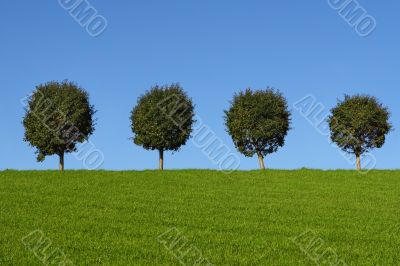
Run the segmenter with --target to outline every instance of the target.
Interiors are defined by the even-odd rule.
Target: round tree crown
[[[94,130],[93,114],[95,113],[94,107],[89,102],[89,96],[87,92],[74,83],[67,81],[59,82],[53,81],[45,84],[38,85],[32,95],[28,98],[26,112],[23,122],[25,129],[25,133],[24,140],[30,143],[30,145],[36,148],[37,157],[38,161],[43,161],[47,156],[64,153],[68,153],[76,151],[76,144],[87,140]]]
[[[253,91],[249,88],[242,92],[235,94],[229,110],[225,111],[225,123],[227,128],[227,132],[230,134],[237,149],[246,156],[251,157],[255,154],[262,156],[275,152],[284,145],[285,138],[290,128],[290,120],[291,115],[288,109],[286,100],[280,92],[273,89],[259,90]]]
[[[386,136],[391,130],[392,126],[389,122],[390,112],[389,114],[388,108],[384,107],[375,97],[367,95],[359,95],[351,96],[345,95],[344,100],[338,102],[337,106],[332,109],[328,121],[331,132],[331,140],[346,152],[360,155],[374,148],[379,148],[384,145]]]
[[[131,127],[134,134],[133,140],[135,144],[139,145],[146,149],[153,150],[168,150],[177,151],[183,145],[185,145],[191,134],[194,121],[194,107],[192,101],[183,90],[179,84],[174,84],[165,86],[154,86],[138,99],[137,104],[131,112]]]

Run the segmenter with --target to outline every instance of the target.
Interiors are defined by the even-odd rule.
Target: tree
[[[331,133],[331,140],[337,144],[342,150],[356,156],[356,164],[357,170],[361,170],[361,155],[374,148],[379,148],[383,146],[385,142],[385,136],[390,132],[392,127],[388,120],[390,116],[388,108],[383,106],[375,97],[366,95],[359,95],[351,96],[345,95],[344,101],[338,101],[337,106],[332,109],[328,121]]]
[[[28,98],[26,112],[23,122],[25,129],[24,141],[29,142],[31,146],[36,148],[37,160],[43,162],[46,156],[59,155],[59,167],[60,171],[64,171],[64,154],[75,152],[77,149],[76,145],[85,141],[94,131],[94,125],[93,116],[95,112],[94,108],[89,102],[89,96],[87,92],[74,83],[68,81],[58,82],[53,81],[45,84],[38,85],[32,95]]]
[[[229,110],[225,110],[225,123],[227,128],[227,132],[231,135],[233,141],[238,151],[248,157],[258,156],[260,169],[265,169],[264,161],[264,157],[275,152],[284,145],[285,137],[290,129],[290,125],[291,115],[288,109],[286,100],[280,92],[270,88],[263,90],[259,90],[253,91],[249,88],[242,92],[235,94]]]
[[[194,121],[194,107],[192,101],[183,90],[179,84],[174,84],[163,86],[154,86],[138,99],[137,104],[131,112],[131,127],[134,134],[133,142],[147,150],[159,150],[159,169],[163,171],[164,165],[164,151],[178,151],[181,146],[185,145],[191,134]]]

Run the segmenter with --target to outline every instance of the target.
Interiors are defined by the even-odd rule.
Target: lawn
[[[196,260],[199,265],[321,265],[398,265],[400,260],[400,171],[372,171],[365,175],[350,171],[320,171],[316,170],[235,172],[230,174],[214,171],[200,170],[122,172],[98,171],[67,171],[62,174],[55,171],[0,171],[0,265],[41,265],[59,260],[61,256],[72,265],[182,265],[193,265]]]

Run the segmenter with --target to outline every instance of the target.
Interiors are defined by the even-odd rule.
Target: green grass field
[[[200,265],[254,265],[336,265],[398,265],[400,261],[400,171],[373,171],[365,175],[350,171],[320,171],[316,170],[248,172],[235,172],[228,175],[220,172],[203,170],[183,170],[179,171],[108,172],[67,171],[63,174],[53,171],[0,171],[0,265],[43,265],[40,260],[53,261],[56,253],[45,260],[45,256],[58,249],[75,265],[181,265],[193,265],[197,258]],[[35,245],[34,236],[39,234],[49,246],[46,252],[45,245]]]

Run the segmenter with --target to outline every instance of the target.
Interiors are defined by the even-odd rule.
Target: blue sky
[[[243,1],[223,0],[183,1],[105,1],[95,0],[89,1],[108,22],[107,31],[95,38],[89,35],[56,0],[36,1],[13,0],[0,2],[0,54],[1,86],[0,111],[2,121],[0,163],[0,169],[53,169],[57,167],[57,157],[48,157],[44,163],[37,163],[34,150],[22,141],[24,132],[21,122],[24,112],[20,99],[30,93],[37,84],[52,80],[68,79],[77,82],[88,91],[97,110],[97,126],[91,141],[105,156],[103,169],[148,169],[157,167],[157,153],[144,150],[132,143],[129,116],[138,96],[153,85],[180,82],[196,104],[196,112],[202,121],[237,155],[223,124],[223,110],[227,108],[234,92],[250,87],[255,88],[276,87],[287,97],[290,106],[303,97],[310,94],[326,107],[326,113],[344,94],[367,93],[377,97],[390,108],[395,131],[388,136],[385,146],[372,152],[376,159],[376,168],[400,168],[398,153],[400,146],[400,108],[399,101],[400,67],[399,2],[395,0],[384,1],[359,0],[359,4],[377,21],[376,30],[367,37],[361,37],[325,0],[313,1],[265,0]],[[288,135],[285,146],[276,153],[266,158],[266,166],[272,168],[354,168],[331,144],[327,137],[322,135],[294,109],[292,128]],[[166,153],[166,168],[219,168],[190,141],[178,154]],[[240,169],[254,169],[258,167],[257,158],[247,158],[240,156]],[[66,159],[66,169],[84,168],[82,161],[69,154]]]

